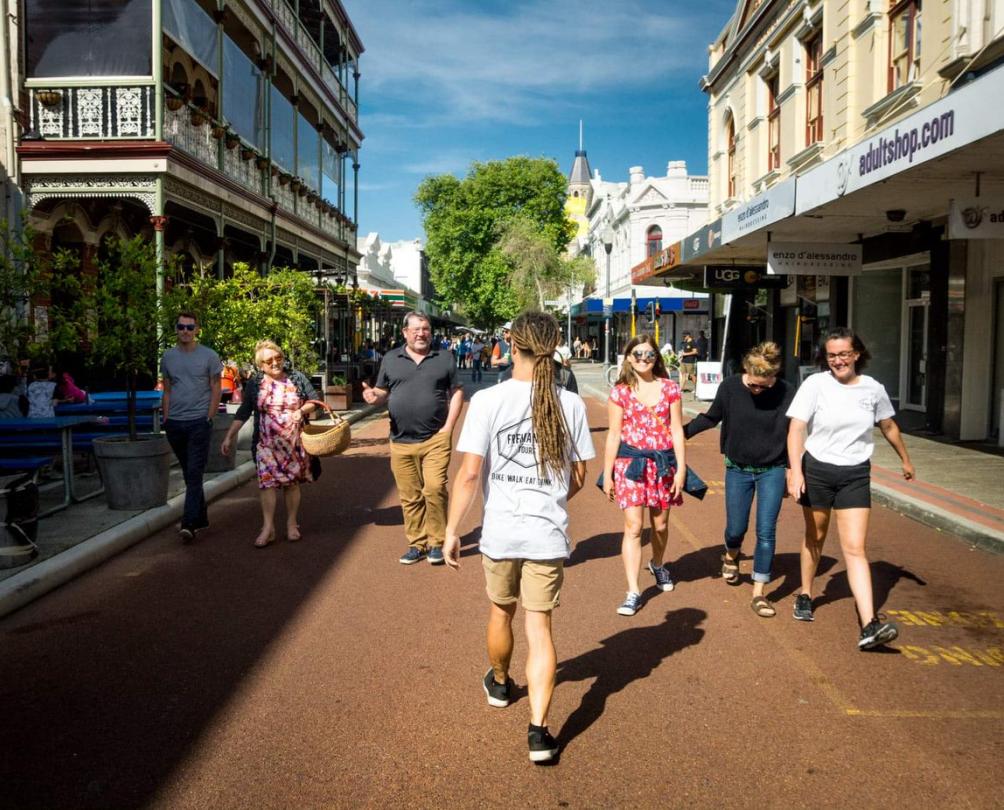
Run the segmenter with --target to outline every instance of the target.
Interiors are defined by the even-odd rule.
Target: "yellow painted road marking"
[[[981,710],[977,709],[971,710],[964,709],[956,710],[873,710],[849,709],[845,711],[848,716],[894,718],[956,719],[1004,719],[1004,710]]]

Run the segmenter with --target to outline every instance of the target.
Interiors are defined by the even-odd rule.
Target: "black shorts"
[[[860,464],[846,466],[829,464],[816,459],[806,452],[802,462],[805,490],[798,502],[803,506],[819,509],[834,509],[871,508],[870,490],[870,460]]]

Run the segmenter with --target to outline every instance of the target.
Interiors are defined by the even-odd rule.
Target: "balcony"
[[[30,128],[46,139],[97,140],[134,138],[149,139],[155,136],[154,89],[153,85],[132,85],[128,86],[66,87],[29,87]]]

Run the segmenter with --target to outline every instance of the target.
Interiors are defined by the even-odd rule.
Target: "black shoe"
[[[179,537],[183,543],[191,543],[195,538],[195,532],[192,528],[186,527],[182,527],[179,531]]]
[[[559,749],[559,745],[545,726],[535,726],[531,724],[528,728],[528,737],[529,759],[535,763],[544,763],[549,762],[557,756]]]
[[[868,650],[888,643],[898,638],[898,628],[894,623],[882,621],[876,616],[862,629],[858,643],[859,650]]]
[[[502,708],[507,707],[511,700],[511,688],[513,684],[512,680],[507,678],[506,684],[499,684],[494,677],[494,670],[490,668],[483,679],[483,686],[487,699],[488,704],[493,707]]]
[[[406,565],[412,565],[426,558],[426,551],[415,547],[410,547],[399,559],[399,563]]]
[[[811,596],[805,594],[800,594],[796,596],[793,612],[793,616],[795,620],[810,622],[814,620]]]
[[[432,565],[441,565],[445,564],[445,560],[442,549],[441,547],[432,547],[428,549],[427,556],[428,562]]]

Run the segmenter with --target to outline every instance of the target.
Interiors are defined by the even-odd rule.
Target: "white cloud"
[[[718,0],[694,3],[644,2],[640,0],[526,0],[488,4],[459,0],[348,0],[346,7],[366,46],[362,61],[364,93],[380,96],[383,110],[395,104],[417,112],[394,122],[398,126],[420,126],[424,123],[479,122],[534,123],[564,108],[576,108],[583,97],[622,88],[652,87],[655,83],[680,82],[692,87],[704,65],[705,43],[693,40],[694,21],[706,14],[727,18],[733,4]]]

